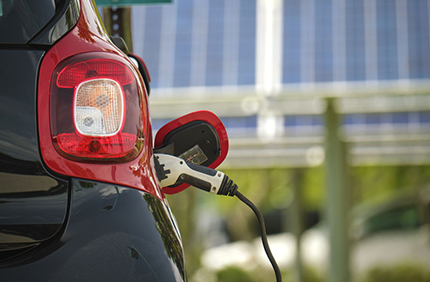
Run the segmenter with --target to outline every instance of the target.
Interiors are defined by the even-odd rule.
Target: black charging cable
[[[227,175],[223,175],[222,181],[217,193],[218,195],[235,196],[253,210],[257,218],[259,224],[262,242],[264,249],[269,260],[275,273],[276,279],[277,282],[282,282],[282,278],[280,270],[278,265],[272,253],[268,242],[264,219],[262,214],[256,206],[247,198],[243,194],[238,191],[238,187]],[[202,190],[209,191],[208,189],[203,189],[198,186],[194,186]],[[213,170],[205,167],[204,170]]]
[[[259,224],[262,242],[264,249],[269,260],[272,266],[275,273],[276,279],[277,282],[281,282],[282,278],[280,270],[275,259],[272,254],[268,241],[266,231],[264,219],[261,213],[257,207],[248,199],[241,193],[238,191],[236,191],[235,196],[238,198],[249,207],[253,210],[258,220]]]

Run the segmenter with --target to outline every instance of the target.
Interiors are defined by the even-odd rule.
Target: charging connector
[[[200,189],[214,194],[223,195],[234,196],[238,188],[236,184],[235,185],[231,179],[222,172],[203,166],[194,164],[174,156],[166,154],[154,154],[158,164],[157,174],[160,181],[160,185],[163,187],[174,186],[186,183]]]

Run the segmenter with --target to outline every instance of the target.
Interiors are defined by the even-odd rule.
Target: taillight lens
[[[118,56],[112,54],[98,53],[91,53],[73,56],[58,65],[53,74],[51,89],[50,109],[51,131],[54,146],[59,153],[65,157],[73,160],[95,162],[105,161],[110,162],[121,162],[128,161],[136,157],[142,146],[144,119],[142,107],[142,95],[139,91],[138,82],[129,62]]]
[[[115,135],[120,129],[123,123],[125,114],[124,95],[122,88],[116,80],[108,79],[90,79],[79,84],[75,91],[73,108],[74,112],[74,120],[77,131],[83,135],[91,136],[106,136]]]

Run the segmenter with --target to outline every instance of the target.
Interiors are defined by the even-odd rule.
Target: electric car
[[[141,60],[131,60],[106,33],[94,2],[89,0],[2,0],[0,4],[0,245],[0,281],[186,281],[183,251],[179,232],[159,182],[159,173],[165,173],[154,157],[152,131],[148,105],[149,75]],[[162,129],[156,140],[159,152],[182,155],[213,167],[219,164],[226,155],[227,138],[222,124],[213,113],[200,112],[177,119]],[[185,184],[165,191],[175,193],[185,189]],[[201,134],[202,142],[189,136]],[[210,152],[203,154],[210,142]]]

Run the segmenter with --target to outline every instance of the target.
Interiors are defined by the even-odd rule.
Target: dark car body
[[[2,0],[0,4],[0,247],[0,281],[186,281],[183,253],[180,236],[155,172],[152,149],[152,132],[145,84],[137,69],[125,54],[114,45],[106,33],[93,0]],[[80,97],[89,91],[98,91],[111,82],[118,106],[108,114],[101,110],[101,94],[89,102],[79,102]],[[102,132],[88,133],[85,128],[98,121],[87,118],[80,120],[80,111],[100,117]],[[115,128],[107,133],[107,114],[115,116]],[[96,110],[88,106],[97,103]],[[73,143],[81,146],[75,150]]]

